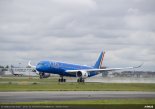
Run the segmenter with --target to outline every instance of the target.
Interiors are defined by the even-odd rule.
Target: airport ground
[[[53,77],[42,79],[37,78],[39,77],[0,77],[0,91],[155,91],[155,83],[107,83],[93,82],[89,82],[81,83],[73,82],[59,83],[58,81],[58,77]],[[67,78],[68,81],[70,81],[74,79],[75,78]]]
[[[147,104],[154,105],[155,103],[155,83],[112,83],[96,82],[76,83],[74,78],[67,78],[68,82],[64,83],[59,83],[58,81],[58,77],[52,77],[44,79],[40,79],[37,77],[0,77],[0,105],[10,104],[19,105],[32,105],[39,104],[43,105],[60,104],[72,104],[78,104],[76,105],[83,104],[135,104],[143,104],[143,105]]]

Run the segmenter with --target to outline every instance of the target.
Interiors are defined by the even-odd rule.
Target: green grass
[[[91,105],[95,104],[99,104],[97,105],[102,104],[155,104],[155,99],[112,99],[108,100],[81,100],[65,101],[49,101],[33,102],[23,102],[9,103],[10,104],[18,104],[16,105],[24,104],[22,105],[26,104],[24,105],[30,104],[28,105],[33,105],[37,104],[42,105],[59,104],[70,104],[70,105],[74,104],[78,104],[82,105],[83,103],[83,105],[88,104],[93,104]],[[3,103],[6,104],[8,103]]]
[[[41,80],[37,78],[30,79],[27,77],[14,77],[12,78],[0,78],[0,91],[155,91],[155,84],[145,83],[147,84],[141,83],[83,83],[68,83],[69,82],[63,83],[59,83],[57,82],[57,78],[51,78],[41,79]]]

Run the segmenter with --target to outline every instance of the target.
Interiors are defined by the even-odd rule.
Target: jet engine
[[[85,71],[78,71],[76,74],[77,77],[82,78],[84,79],[88,77],[88,73]]]
[[[39,75],[40,75],[40,79],[45,78],[46,78],[50,77],[50,73],[44,73],[40,72]]]

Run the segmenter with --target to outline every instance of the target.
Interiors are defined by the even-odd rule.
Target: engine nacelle
[[[82,78],[84,79],[88,77],[88,72],[84,71],[78,71],[76,74],[77,77]]]
[[[45,78],[46,78],[50,77],[50,73],[41,73],[40,71],[39,76],[40,74],[40,79]]]

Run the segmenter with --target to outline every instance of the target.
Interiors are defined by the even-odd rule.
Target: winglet
[[[36,68],[36,66],[31,65],[31,59],[28,63],[28,66],[34,68]]]
[[[28,65],[30,68],[31,66],[31,60],[29,60]]]
[[[143,63],[138,66],[137,66],[133,68],[138,68],[142,66],[144,63]]]

